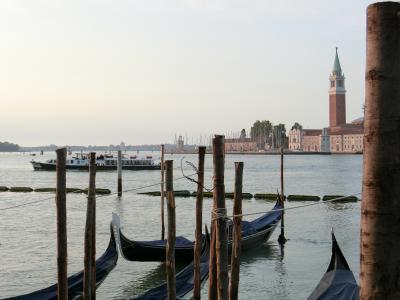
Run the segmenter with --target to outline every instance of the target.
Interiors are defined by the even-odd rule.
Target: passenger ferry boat
[[[128,157],[122,156],[122,170],[160,170],[161,166],[160,162],[156,162],[151,156],[147,156],[144,158],[139,158],[136,156],[132,156]],[[76,153],[76,155],[72,157],[67,157],[66,162],[66,170],[89,170],[89,155],[82,153]],[[102,154],[96,157],[96,170],[117,170],[117,166],[118,158],[110,154]],[[31,163],[34,169],[35,170],[56,171],[56,159],[51,159],[44,162],[40,162],[32,160]]]

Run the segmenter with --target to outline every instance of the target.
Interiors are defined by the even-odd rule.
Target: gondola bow
[[[336,240],[334,233],[332,231],[332,253],[330,263],[326,272],[311,295],[308,298],[308,300],[359,300],[359,288],[352,272]]]

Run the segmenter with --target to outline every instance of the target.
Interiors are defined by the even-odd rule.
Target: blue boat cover
[[[271,211],[256,219],[252,221],[242,221],[242,235],[243,237],[252,235],[261,230],[263,230],[272,225],[277,223],[281,219],[282,211],[273,211],[282,207],[278,200],[274,207]],[[233,223],[230,219],[227,224],[229,237],[231,238],[232,234],[233,227]]]
[[[341,251],[332,231],[332,254],[329,266],[326,272],[313,292],[308,298],[308,300],[359,300],[359,288],[353,274],[348,265]]]
[[[269,212],[254,220],[249,222],[254,230],[259,231],[264,229],[271,225],[276,223],[280,220],[282,215],[282,211],[278,209],[282,209],[282,205],[281,205],[280,201],[277,201],[273,209]]]
[[[110,242],[106,251],[100,258],[96,260],[96,286],[97,288],[116,265],[118,257],[118,253],[116,247],[113,231],[111,229],[111,235]],[[27,294],[4,299],[3,300],[57,300],[57,284],[52,285],[52,286]],[[68,299],[75,299],[82,296],[83,292],[83,271],[81,271],[69,277],[68,278]]]

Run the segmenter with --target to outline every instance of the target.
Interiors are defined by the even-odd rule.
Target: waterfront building
[[[320,137],[320,151],[323,152],[330,152],[330,143],[329,128],[323,128]]]
[[[329,127],[321,129],[294,129],[290,130],[288,135],[289,139],[289,150],[309,152],[322,152],[345,153],[359,153],[363,151],[363,137],[364,131],[363,122],[363,118],[358,118],[350,123],[346,123],[346,100],[345,77],[342,71],[338,55],[337,47],[332,71],[329,77]]]
[[[250,138],[234,138],[232,139],[225,139],[225,152],[237,152],[256,151],[258,150],[258,146],[257,142]]]
[[[295,129],[297,128],[290,130],[289,133],[288,138],[289,150],[295,151],[299,151],[302,150],[302,138],[304,134],[304,131],[300,129]]]
[[[355,120],[350,124],[346,124],[330,128],[330,152],[338,152],[359,153],[363,151],[363,137],[364,133],[363,122],[363,117]]]
[[[321,145],[320,140],[322,132],[322,130],[320,129],[304,129],[303,132],[302,147],[302,151],[309,152],[320,152],[321,150]]]

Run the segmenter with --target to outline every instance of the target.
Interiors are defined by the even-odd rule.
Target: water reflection
[[[330,202],[325,204],[327,210],[342,210],[351,209],[359,206],[361,202],[352,202],[348,201],[350,202]]]
[[[279,244],[279,253],[280,255],[278,260],[276,261],[274,270],[276,274],[277,275],[273,285],[272,286],[272,291],[275,299],[276,298],[287,299],[289,295],[289,293],[287,285],[288,283],[286,266],[284,260],[284,249],[285,245],[283,244]]]
[[[246,251],[242,253],[241,258],[241,266],[243,266],[250,265],[259,260],[279,260],[281,257],[281,255],[279,247],[275,244],[266,243],[258,247]]]
[[[130,298],[141,295],[145,292],[150,289],[158,286],[166,281],[166,263],[161,263],[156,266],[148,270],[143,271],[138,277],[134,277],[125,284],[121,289],[121,299],[125,299]],[[187,264],[181,263],[176,263],[176,273],[180,272]],[[139,262],[134,263],[130,262],[128,263],[132,263],[132,267],[134,266],[133,264],[142,264]]]
[[[290,281],[288,280],[288,276],[285,259],[285,248],[274,241],[271,241],[266,244],[246,252],[242,254],[241,261],[240,291],[244,294],[253,294],[254,298],[252,299],[287,299],[290,292]],[[256,282],[264,281],[264,285],[260,286]]]

